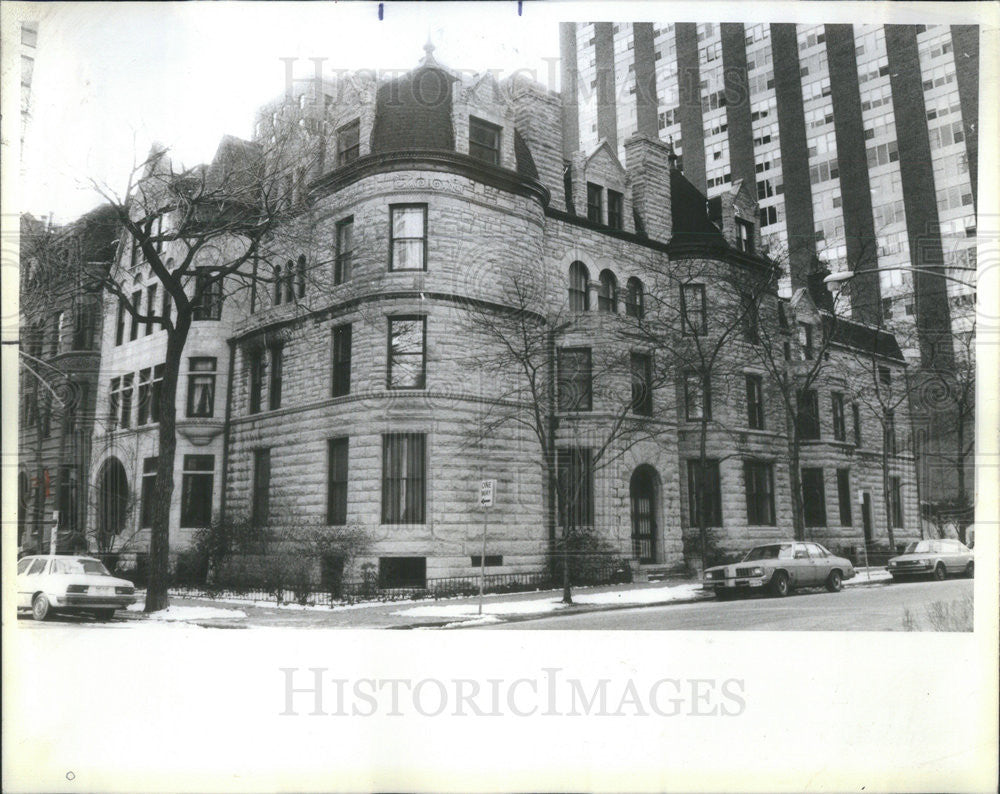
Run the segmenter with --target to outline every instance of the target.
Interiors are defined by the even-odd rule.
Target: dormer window
[[[608,189],[608,215],[607,222],[609,227],[615,229],[623,229],[624,205],[622,193]]]
[[[595,223],[602,223],[603,219],[603,188],[599,185],[587,182],[587,216],[589,220]]]
[[[499,166],[500,162],[500,143],[501,127],[474,117],[470,116],[469,121],[469,155],[489,164]]]
[[[356,119],[338,129],[337,134],[337,162],[338,166],[343,166],[359,158],[360,149],[360,119]]]
[[[747,253],[753,253],[753,224],[737,217],[736,222],[736,246],[738,250]]]

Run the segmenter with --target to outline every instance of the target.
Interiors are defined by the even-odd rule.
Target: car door
[[[943,541],[947,551],[947,558],[946,567],[950,573],[963,573],[968,562],[971,556],[966,547],[957,540]]]
[[[17,568],[16,586],[17,590],[16,602],[17,608],[23,608],[31,605],[28,597],[28,592],[27,571],[35,560],[33,557],[25,557],[18,561]]]
[[[813,583],[818,585],[824,583],[829,575],[831,568],[833,567],[832,558],[823,548],[816,544],[812,543],[807,543],[806,545],[810,553],[813,564],[813,574],[814,578]]]
[[[32,598],[35,592],[44,589],[44,574],[48,566],[48,559],[35,557],[31,559],[31,564],[22,576],[18,577],[19,606],[30,607]]]
[[[793,583],[797,586],[810,586],[815,583],[814,564],[807,547],[804,543],[794,543],[794,551],[793,560],[790,561],[791,565]]]

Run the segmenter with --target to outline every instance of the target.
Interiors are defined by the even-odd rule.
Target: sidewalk
[[[558,612],[566,614],[694,602],[713,598],[694,577],[679,577],[659,582],[573,588],[573,605],[563,605],[561,589],[484,596],[481,615],[478,596],[435,600],[427,599],[356,604],[331,607],[288,604],[281,606],[266,602],[222,598],[218,599],[171,596],[169,611],[146,617],[141,611],[141,601],[128,611],[127,617],[132,620],[181,622],[208,628],[247,628],[251,627],[292,628],[410,629],[421,628],[460,628],[493,623],[526,620]],[[880,586],[892,580],[886,569],[860,569],[854,578],[845,582],[845,586]]]

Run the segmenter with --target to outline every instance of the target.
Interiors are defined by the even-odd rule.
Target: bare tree
[[[176,396],[182,356],[193,320],[217,317],[224,297],[259,283],[275,284],[280,278],[272,264],[286,258],[287,236],[297,234],[297,220],[305,206],[304,175],[308,170],[300,135],[274,135],[271,147],[225,138],[212,164],[188,168],[175,166],[165,150],[157,148],[132,173],[126,189],[120,194],[101,184],[93,184],[112,208],[123,230],[118,259],[108,276],[92,280],[87,288],[108,294],[135,323],[158,324],[166,333],[166,347],[159,401],[157,472],[152,496],[148,586],[145,611],[163,610],[168,604],[169,520],[176,446]],[[170,301],[160,306],[143,306],[140,292],[133,293],[123,284],[130,268],[145,266]],[[287,289],[290,297],[303,291],[289,279],[277,285]]]
[[[629,323],[621,316],[602,316],[602,332],[595,337],[587,336],[586,347],[572,347],[574,330],[589,320],[596,321],[594,313],[581,314],[561,306],[560,298],[547,293],[538,276],[527,272],[510,274],[506,286],[506,310],[473,302],[469,303],[470,333],[480,343],[475,361],[490,386],[479,426],[470,432],[470,444],[479,444],[507,428],[526,433],[536,443],[544,490],[546,532],[556,559],[561,560],[564,603],[572,603],[571,557],[573,544],[592,521],[592,505],[587,504],[592,478],[642,441],[656,438],[667,427],[647,409],[652,391],[668,382],[666,369],[652,367],[643,373],[633,371],[629,343]],[[559,440],[569,437],[587,444],[580,449],[563,447]]]

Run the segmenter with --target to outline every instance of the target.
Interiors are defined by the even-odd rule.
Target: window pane
[[[389,330],[390,342],[388,374],[388,388],[424,388],[424,357],[425,317],[412,318],[390,318]]]
[[[383,436],[382,523],[389,524],[412,523],[424,523],[425,505],[425,478],[424,469],[425,437],[421,434],[393,434]]]
[[[348,469],[348,438],[343,438],[329,440],[328,445],[328,482],[327,523],[331,525],[346,525]]]

